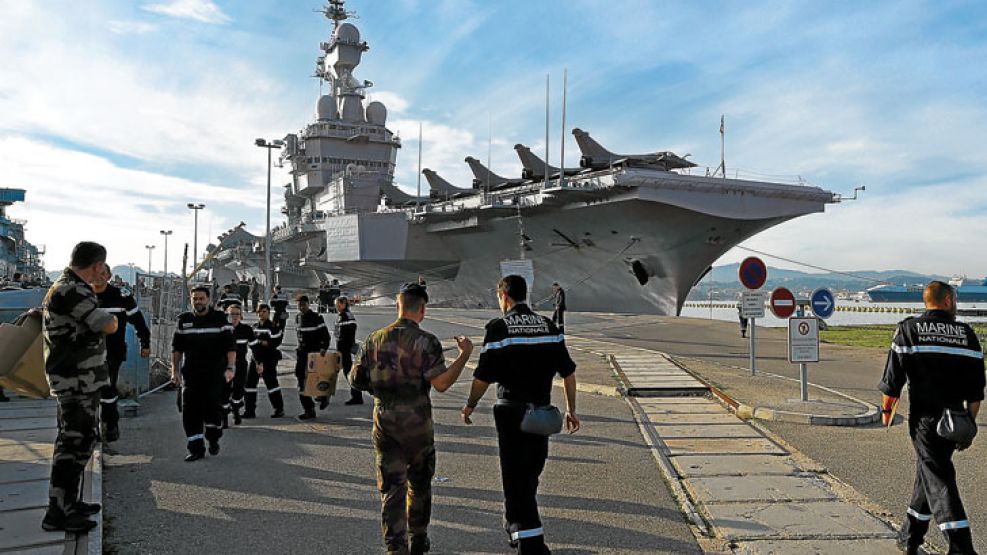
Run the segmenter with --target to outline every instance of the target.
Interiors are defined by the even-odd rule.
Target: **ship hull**
[[[675,206],[634,199],[627,200],[530,215],[522,217],[523,233],[530,238],[524,257],[532,261],[535,279],[529,298],[535,303],[549,301],[552,283],[557,282],[567,291],[567,304],[571,310],[663,314],[678,314],[690,289],[716,259],[741,241],[788,218],[744,220],[713,216]],[[335,262],[347,278],[365,272],[374,265],[388,268],[387,272],[376,275],[376,282],[366,283],[363,293],[372,304],[390,304],[401,284],[424,276],[434,305],[459,307],[496,307],[495,285],[501,274],[500,262],[521,257],[518,218],[503,218],[487,222],[482,227],[434,234],[421,226],[412,226],[409,257],[397,263]]]

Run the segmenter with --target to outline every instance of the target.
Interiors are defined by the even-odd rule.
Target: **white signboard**
[[[500,264],[501,274],[503,278],[509,275],[518,275],[524,278],[526,282],[528,291],[533,291],[534,279],[533,261],[529,259],[516,259],[514,260],[503,260]]]
[[[789,362],[796,363],[819,362],[819,347],[818,320],[814,318],[804,318],[794,317],[789,319]]]
[[[757,290],[746,290],[741,295],[741,316],[744,318],[764,318],[765,314],[765,303],[767,296],[765,292]]]

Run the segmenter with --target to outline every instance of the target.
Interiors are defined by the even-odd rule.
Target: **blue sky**
[[[864,199],[778,226],[746,242],[750,247],[841,270],[902,268],[944,274],[987,275],[987,179],[983,140],[987,126],[987,6],[978,2],[662,2],[643,0],[545,0],[540,2],[460,0],[349,0],[361,18],[354,21],[371,47],[355,76],[375,82],[370,96],[389,105],[388,127],[404,136],[397,181],[410,189],[416,185],[417,123],[425,125],[424,163],[454,183],[468,186],[467,154],[484,159],[491,126],[494,170],[509,176],[520,172],[512,146],[521,141],[544,153],[544,78],[552,76],[551,159],[558,164],[562,71],[569,70],[568,126],[584,128],[616,152],[673,150],[707,166],[719,164],[719,114],[726,114],[727,167],[732,172],[805,181],[842,194],[866,184]],[[10,3],[0,24],[0,52],[6,64],[0,75],[0,185],[28,189],[28,204],[11,209],[11,215],[29,220],[29,238],[47,247],[49,269],[61,267],[75,241],[86,237],[106,243],[113,263],[148,263],[144,245],[155,244],[154,268],[164,261],[160,229],[171,229],[169,269],[181,264],[181,245],[192,240],[192,217],[185,202],[205,202],[199,228],[199,247],[241,220],[260,233],[264,218],[265,153],[253,146],[254,137],[279,138],[302,127],[312,116],[319,85],[310,77],[320,41],[327,40],[331,25],[314,11],[321,1],[123,0],[115,1]],[[567,132],[567,165],[576,165],[579,153]],[[719,262],[734,262],[746,254],[734,250]],[[287,181],[284,171],[275,171],[275,185]]]

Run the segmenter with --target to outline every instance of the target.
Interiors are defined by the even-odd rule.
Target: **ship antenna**
[[[567,95],[567,67],[564,71],[563,93],[562,110],[562,122],[560,166],[559,183],[560,188],[564,186],[565,168],[565,150],[566,128],[566,117]]]
[[[725,154],[725,122],[724,115],[721,114],[721,120],[720,125],[719,132],[721,136],[721,161],[719,166],[716,171],[722,171],[722,177],[726,179]]]
[[[549,181],[549,164],[550,146],[549,142],[550,110],[550,74],[546,74],[545,121],[545,138],[546,136],[545,153],[544,186],[547,190]]]
[[[422,133],[423,125],[421,121],[419,123],[418,152],[417,193],[416,206],[420,207],[421,199],[421,186],[422,164]]]
[[[487,169],[486,186],[484,193],[484,197],[488,194],[490,189],[491,160],[492,146],[492,114],[488,111],[488,153],[486,169]],[[484,202],[486,201],[485,197]]]

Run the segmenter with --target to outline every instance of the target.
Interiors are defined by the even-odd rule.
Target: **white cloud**
[[[141,21],[133,20],[110,20],[107,24],[112,33],[121,35],[132,34],[146,34],[157,30],[157,26],[153,24]]]
[[[65,263],[73,245],[83,239],[95,240],[107,246],[113,264],[146,261],[145,243],[159,245],[155,254],[156,266],[163,260],[163,241],[158,231],[165,229],[175,230],[169,241],[169,269],[176,269],[181,263],[181,246],[186,242],[191,245],[193,234],[192,217],[184,205],[189,201],[204,202],[208,208],[200,215],[199,242],[200,251],[211,239],[207,222],[211,220],[214,236],[242,220],[263,220],[264,194],[244,194],[243,190],[119,167],[100,157],[24,138],[10,136],[0,139],[0,167],[5,168],[4,185],[27,189],[26,203],[11,208],[11,216],[28,220],[28,241],[47,247],[46,264],[53,270]]]
[[[370,93],[367,100],[368,102],[377,101],[382,102],[388,110],[389,115],[394,114],[400,114],[406,111],[409,105],[408,100],[399,94],[391,91],[378,90],[370,89]]]
[[[62,137],[70,142],[132,157],[161,166],[181,164],[196,164],[242,174],[257,166],[258,154],[252,138],[260,136],[281,136],[290,121],[302,121],[309,107],[284,103],[290,92],[254,66],[248,65],[237,52],[203,51],[198,57],[170,65],[143,57],[66,19],[51,20],[43,9],[36,8],[0,22],[0,34],[6,37],[0,44],[0,58],[11,60],[0,79],[0,130]]]
[[[189,19],[212,24],[224,24],[230,22],[231,18],[224,13],[221,9],[210,0],[174,0],[167,2],[143,5],[142,9],[180,19]]]
[[[837,270],[905,269],[940,275],[965,274],[978,277],[987,275],[987,261],[981,255],[980,238],[987,236],[987,220],[982,215],[983,207],[987,206],[987,178],[980,177],[946,184],[930,184],[922,187],[881,196],[864,193],[859,201],[826,206],[826,213],[810,215],[779,225],[744,242],[745,246],[799,261]],[[717,265],[738,261],[751,254],[735,248],[717,261]],[[769,264],[777,264],[777,260],[768,259]]]

